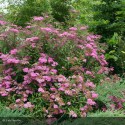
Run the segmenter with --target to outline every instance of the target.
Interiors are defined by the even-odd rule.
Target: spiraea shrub
[[[92,34],[87,34],[87,27],[85,26],[72,27],[66,30],[59,29],[55,28],[49,22],[49,16],[43,17],[34,17],[30,23],[26,27],[22,28],[4,21],[0,19],[0,42],[1,52],[0,57],[2,70],[1,68],[0,91],[0,98],[8,107],[12,109],[19,108],[26,108],[28,112],[32,112],[32,115],[36,116],[49,117],[53,117],[60,116],[64,114],[68,115],[71,117],[85,117],[87,112],[92,111],[92,106],[96,104],[94,100],[98,97],[98,94],[93,91],[97,84],[99,84],[101,78],[103,78],[111,69],[107,68],[107,63],[104,57],[104,51],[101,44],[97,43],[100,36]]]

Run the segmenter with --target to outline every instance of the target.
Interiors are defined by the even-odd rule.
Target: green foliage
[[[101,43],[102,42],[106,42],[108,46],[107,53],[106,57],[109,63],[109,66],[113,66],[115,70],[115,73],[123,73],[124,68],[123,64],[124,65],[125,58],[123,54],[120,52],[124,50],[124,48],[120,45],[122,44],[124,40],[125,30],[125,22],[124,24],[125,18],[125,14],[124,7],[125,9],[125,4],[124,0],[100,0],[102,1],[98,4],[95,4],[93,7],[93,12],[94,10],[93,16],[93,20],[90,25],[90,31],[92,31],[97,34],[102,35]],[[111,53],[112,52],[114,53]]]
[[[92,9],[93,4],[94,4],[97,2],[93,0],[89,1],[91,0],[72,0],[72,7],[77,11],[77,15],[76,22],[75,23],[88,25],[88,24],[92,22],[93,18],[93,14]]]
[[[70,10],[69,12],[70,8],[70,0],[58,0],[54,1],[56,0],[51,0],[50,2],[52,9],[52,14],[53,16],[57,21],[66,23],[67,20],[70,19]]]
[[[27,115],[24,115],[24,110],[22,109],[22,110],[18,110],[19,109],[11,110],[5,107],[5,105],[0,102],[0,117],[23,117]],[[27,116],[28,116],[28,115]]]
[[[123,39],[121,37],[123,36],[119,36],[118,33],[114,33],[113,37],[108,41],[109,48],[109,52],[108,53],[107,52],[105,56],[108,61],[109,61],[109,65],[111,66],[115,66],[114,67],[115,72],[120,74],[122,75],[125,71],[125,66],[124,68],[125,64],[125,54],[124,52],[125,48],[125,44]]]
[[[70,15],[70,0],[55,0],[57,1],[53,0],[22,0],[18,1],[15,1],[15,4],[13,1],[9,1],[9,6],[7,8],[8,13],[6,14],[6,18],[15,24],[19,25],[20,26],[25,26],[27,22],[29,22],[31,19],[31,17],[36,16],[40,16],[46,14],[52,14],[52,15],[57,21],[62,22],[66,25],[68,19],[69,20],[71,18]]]
[[[24,0],[26,1],[22,0],[22,3],[20,2],[16,4],[10,3],[8,7],[8,10],[7,19],[14,23],[18,25],[23,26],[32,19],[30,18],[34,16],[39,16],[44,14],[45,13],[50,13],[51,9],[49,2],[49,0]]]
[[[109,96],[113,96],[123,99],[125,98],[125,92],[124,94],[125,90],[125,80],[122,80],[115,83],[115,82],[110,83],[112,82],[111,81],[109,82],[103,83],[102,85],[98,85],[96,88],[96,91],[99,95],[98,100],[99,100],[104,103],[108,108],[112,102],[110,98],[109,97]]]
[[[93,17],[95,21],[93,26],[93,22],[91,27],[92,29],[92,30],[98,34],[102,35],[103,36],[103,40],[107,40],[107,39],[112,37],[116,31],[119,35],[123,34],[124,30],[123,32],[122,30],[124,26],[125,25],[121,25],[121,23],[124,23],[122,22],[124,21],[117,17],[122,16],[118,14],[119,11],[119,13],[121,12],[123,7],[125,6],[122,2],[121,0],[115,0],[117,1],[111,0],[101,0],[101,3],[100,4],[96,4],[93,8],[95,12]]]
[[[125,115],[123,111],[114,110],[116,111],[114,111],[110,110],[112,111],[108,110],[104,112],[98,111],[94,113],[89,113],[87,117],[125,117]]]

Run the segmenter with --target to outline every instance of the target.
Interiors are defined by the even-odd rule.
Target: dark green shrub
[[[123,51],[124,42],[125,28],[125,8],[125,1],[123,0],[101,0],[100,3],[93,6],[94,15],[93,16],[94,21],[90,24],[90,30],[97,34],[102,35],[101,43],[102,42],[106,42],[108,45],[107,54],[106,56],[109,63],[109,66],[113,66],[115,70],[115,73],[123,73],[124,68],[123,63],[124,65],[125,58],[121,51]],[[122,43],[122,47],[121,45]]]
[[[68,20],[72,19],[71,18],[70,11],[71,7],[70,9],[71,2],[70,4],[71,1],[69,0],[58,0],[54,1],[56,0],[51,0],[50,2],[52,10],[52,16],[58,21],[64,24],[64,26],[67,26],[68,24]]]
[[[51,9],[50,5],[49,0],[21,0],[21,1],[17,3],[17,0],[15,3],[11,2],[8,7],[8,12],[6,16],[8,20],[9,20],[15,24],[19,25],[20,26],[25,26],[27,22],[29,22],[31,19],[31,17],[36,16],[40,16],[44,14],[45,13],[50,13]]]

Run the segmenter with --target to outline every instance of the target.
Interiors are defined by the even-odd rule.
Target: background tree
[[[21,0],[21,1],[15,4],[13,2],[9,3],[8,10],[7,19],[14,23],[18,25],[24,26],[26,22],[29,22],[31,18],[31,17],[36,16],[40,16],[44,13],[50,13],[51,9],[49,2],[49,0]]]
[[[52,10],[52,14],[53,16],[57,21],[66,23],[66,21],[70,19],[70,10],[69,12],[70,8],[71,2],[70,0],[58,0],[54,1],[56,0],[51,0],[50,2]]]
[[[115,69],[115,73],[119,73],[125,69],[125,62],[124,64],[125,58],[125,54],[122,52],[125,48],[125,47],[123,47],[125,44],[123,41],[125,40],[125,1],[123,0],[101,0],[100,3],[94,5],[93,8],[93,20],[90,25],[90,31],[94,31],[93,32],[102,36],[101,42],[106,42],[108,46],[106,57],[109,63],[109,66],[113,66]]]
[[[8,20],[14,23],[15,24],[22,26],[25,26],[27,22],[29,22],[31,19],[31,17],[36,16],[40,16],[44,14],[49,14],[49,15],[51,14],[56,20],[60,22],[64,22],[65,26],[68,19],[69,21],[70,15],[70,2],[72,1],[68,0],[55,0],[57,1],[53,0],[23,0],[15,1],[11,0],[7,2],[9,3],[7,9],[8,12],[6,16],[7,20]]]

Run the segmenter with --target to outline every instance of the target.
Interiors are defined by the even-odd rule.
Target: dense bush
[[[55,19],[60,22],[62,22],[66,24],[68,19],[70,19],[70,0],[58,0],[54,1],[56,0],[51,0],[50,2],[52,9],[52,14]]]
[[[97,1],[91,0],[92,1],[88,0],[72,0],[72,3],[71,4],[73,9],[76,10],[77,14],[76,19],[74,24],[77,24],[75,23],[79,24],[83,24],[87,25],[91,24],[91,23],[93,20],[93,15],[92,6],[96,4],[98,1],[96,0]]]
[[[100,0],[102,1],[98,4],[97,4],[93,7],[95,12],[94,14],[94,18],[95,22],[93,23],[96,25],[93,25],[93,30],[97,33],[103,36],[103,38],[101,39],[105,40],[109,39],[115,34],[113,33],[118,33],[119,35],[123,35],[124,33],[124,19],[123,19],[125,15],[124,11],[124,7],[125,5],[123,0]]]
[[[28,23],[30,21],[33,16],[40,16],[45,14],[43,13],[49,13],[47,14],[51,13],[51,8],[49,0],[25,0],[15,1],[11,1],[9,0],[8,3],[9,3],[7,9],[6,7],[7,11],[6,18],[13,23],[20,26],[25,26],[27,22]]]
[[[6,18],[10,21],[17,25],[21,26],[25,26],[27,25],[26,23],[30,21],[33,16],[42,16],[46,14],[50,14],[55,20],[65,24],[64,25],[62,25],[66,27],[68,24],[68,20],[72,19],[71,18],[70,13],[71,6],[70,8],[71,1],[69,0],[38,0],[25,0],[15,1],[11,1],[9,0],[8,3],[9,3],[7,9],[6,7],[7,11]]]
[[[125,10],[125,4],[124,0],[101,0],[99,4],[95,4],[93,7],[93,20],[90,25],[91,31],[102,36],[101,42],[106,42],[108,46],[106,57],[109,63],[109,65],[114,67],[115,74],[116,73],[122,74],[124,72],[125,68],[124,69],[125,61],[125,55],[121,52],[124,50],[124,46],[125,24],[125,13],[124,8]]]
[[[50,19],[46,16],[45,18],[41,17],[34,17],[32,21],[29,25],[24,28],[13,25],[1,20],[0,22],[1,28],[1,33],[0,38],[1,44],[1,53],[0,57],[2,61],[1,63],[3,68],[1,77],[0,82],[0,90],[1,100],[3,100],[9,108],[24,108],[28,109],[27,111],[33,111],[32,115],[37,116],[45,116],[49,117],[62,115],[63,114],[67,114],[72,117],[77,117],[79,116],[84,117],[88,111],[92,110],[92,106],[96,104],[94,100],[99,96],[94,91],[94,89],[99,82],[110,70],[106,67],[107,63],[104,57],[104,51],[101,46],[97,41],[100,36],[86,33],[86,27],[71,27],[66,31],[59,29],[54,28],[54,27],[46,22],[50,22]]]

